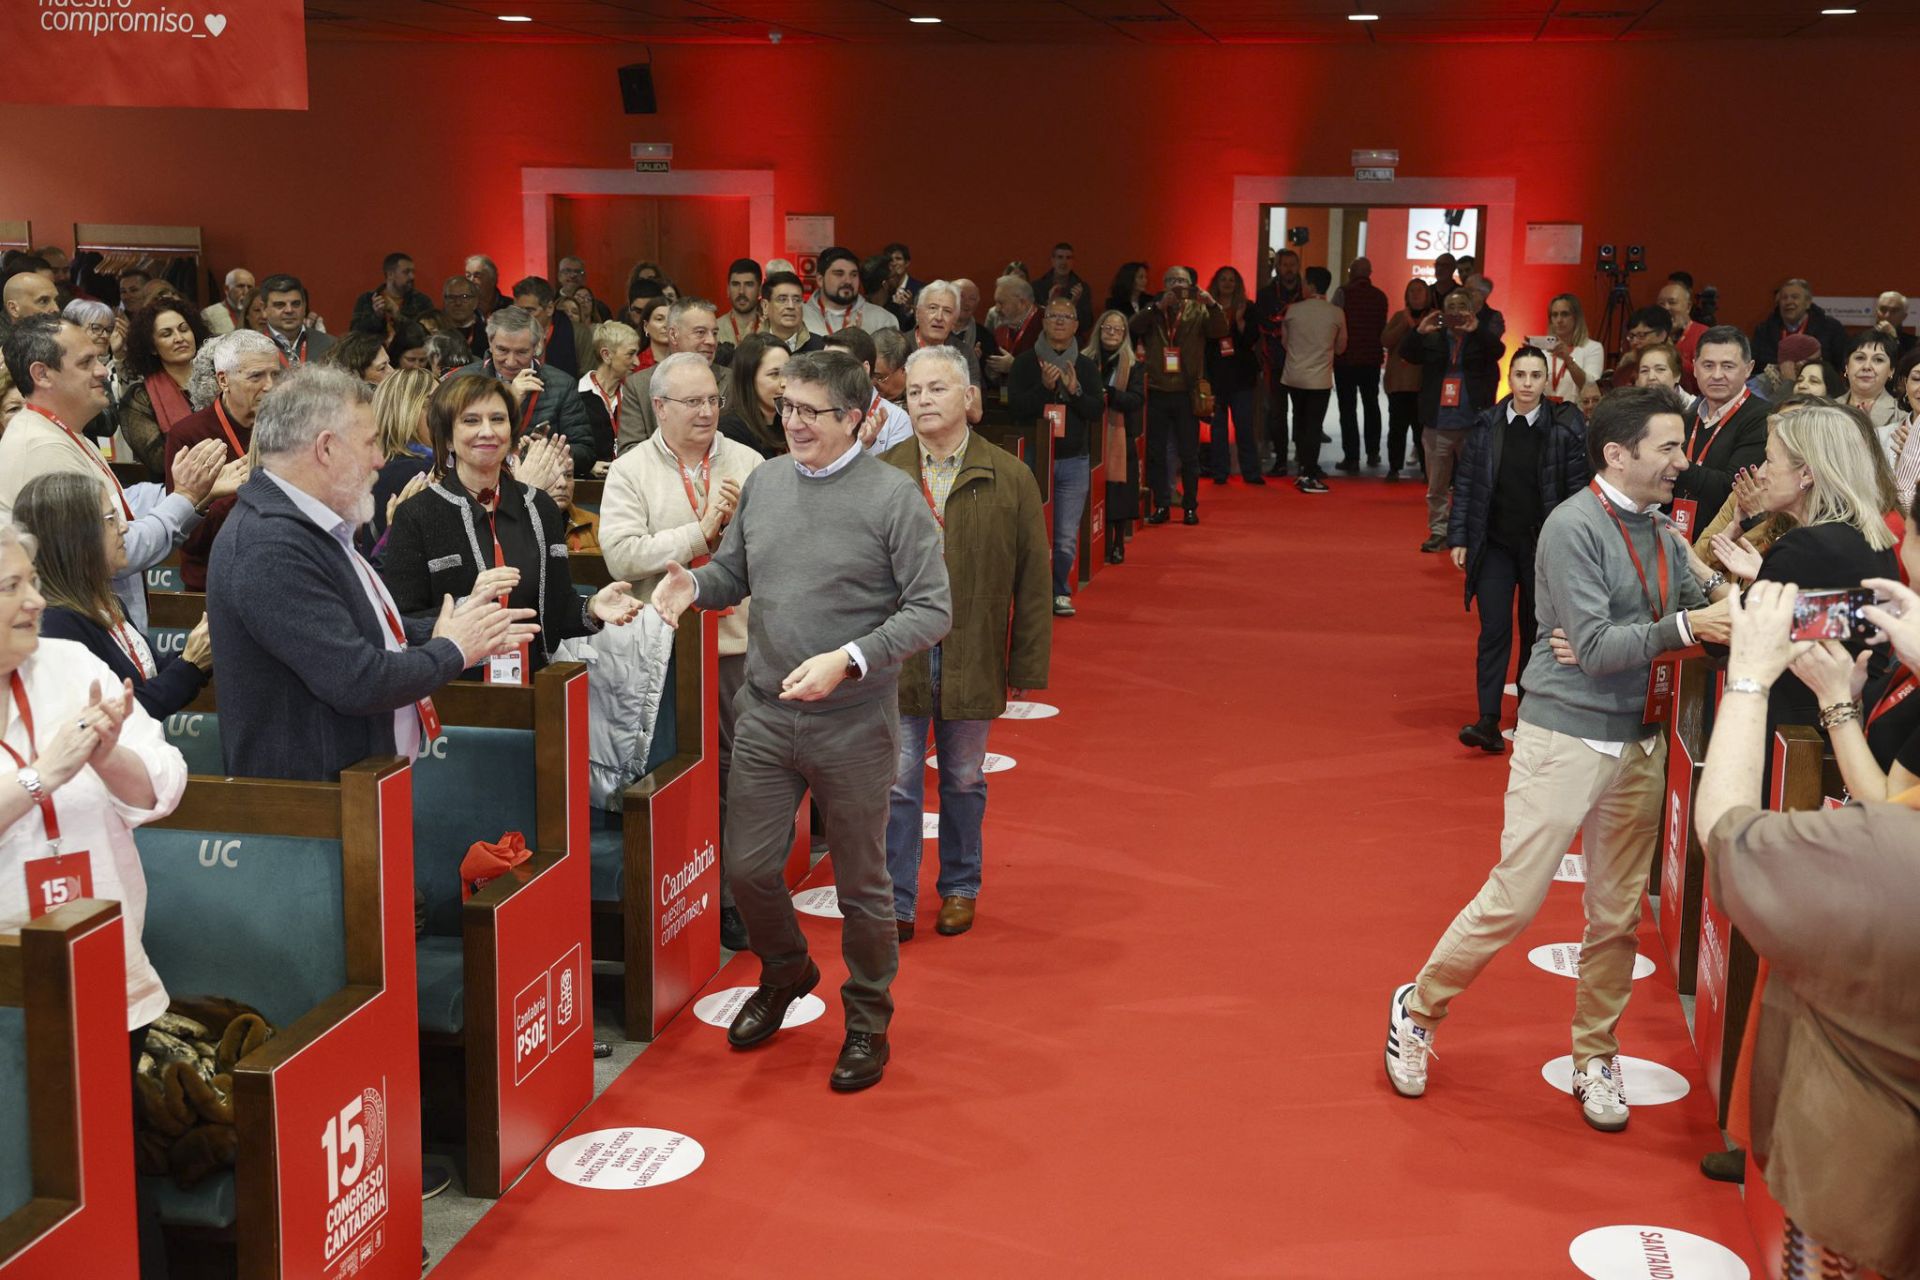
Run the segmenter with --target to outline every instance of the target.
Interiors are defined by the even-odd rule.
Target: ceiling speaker
[[[657,113],[657,104],[650,64],[642,63],[625,66],[618,69],[618,73],[624,110],[628,115],[648,115]]]

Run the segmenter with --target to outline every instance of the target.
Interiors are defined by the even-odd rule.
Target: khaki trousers
[[[1516,730],[1499,860],[1479,893],[1454,919],[1419,975],[1407,1005],[1416,1022],[1432,1030],[1446,1015],[1450,1004],[1536,916],[1575,833],[1582,832],[1587,878],[1583,900],[1587,923],[1582,945],[1572,1036],[1575,1072],[1593,1058],[1610,1058],[1619,1051],[1614,1031],[1630,996],[1642,897],[1655,851],[1665,776],[1666,742],[1663,736],[1651,754],[1630,742],[1617,760],[1575,737],[1522,722]]]
[[[1447,534],[1454,473],[1459,455],[1463,450],[1467,429],[1442,430],[1427,426],[1422,433],[1428,481],[1427,502],[1430,534],[1443,537]]]

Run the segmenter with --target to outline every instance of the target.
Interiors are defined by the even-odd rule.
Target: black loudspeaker
[[[618,71],[622,99],[625,113],[631,115],[648,115],[657,113],[657,106],[650,64],[643,63],[623,66]]]

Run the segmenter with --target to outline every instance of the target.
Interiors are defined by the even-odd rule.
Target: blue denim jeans
[[[1070,595],[1076,578],[1076,560],[1081,520],[1088,500],[1090,485],[1090,459],[1086,456],[1055,459],[1053,482],[1053,544],[1052,567],[1053,594],[1057,596]]]
[[[890,792],[886,858],[893,885],[896,919],[911,921],[914,915],[924,843],[923,826],[926,742],[931,734],[938,760],[939,814],[939,896],[977,898],[983,871],[982,826],[988,793],[983,767],[990,720],[946,720],[939,717],[941,652],[937,645],[929,653],[935,710],[933,717],[902,715],[897,775]]]

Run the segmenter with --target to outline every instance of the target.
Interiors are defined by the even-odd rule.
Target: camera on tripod
[[[1624,258],[1618,253],[1616,243],[1603,241],[1597,248],[1596,273],[1610,276],[1616,286],[1623,285],[1628,274],[1645,272],[1646,268],[1644,246],[1637,244],[1627,244]]]

